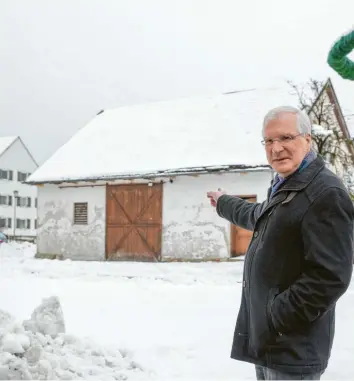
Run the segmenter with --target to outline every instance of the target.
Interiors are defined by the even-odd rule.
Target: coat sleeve
[[[233,224],[241,227],[248,230],[254,230],[255,223],[261,212],[264,203],[254,203],[244,200],[240,198],[228,195],[223,195],[217,200],[216,210],[220,217],[224,218]]]
[[[300,277],[287,289],[276,296],[270,307],[270,313],[273,324],[276,331],[282,333],[290,332],[296,327],[313,322],[327,312],[346,291],[350,283],[353,269],[353,229],[354,211],[353,204],[349,196],[342,188],[329,188],[313,202],[302,221],[302,233],[305,257],[304,270]]]

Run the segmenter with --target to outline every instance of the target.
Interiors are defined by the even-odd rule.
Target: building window
[[[13,171],[11,170],[4,170],[0,169],[0,179],[7,180],[13,180]]]
[[[30,175],[30,173],[20,172],[21,171],[17,172],[17,181],[20,182],[25,182]]]
[[[7,205],[11,206],[12,204],[12,196],[2,195],[0,195],[0,205]]]
[[[24,229],[26,225],[26,220],[20,219],[16,219],[16,228],[19,229]]]
[[[31,227],[31,220],[29,219],[16,219],[16,228],[19,229],[30,229]]]
[[[38,206],[38,200],[39,199],[35,198],[35,208],[39,207]]]
[[[29,197],[17,197],[17,206],[20,207],[31,207],[31,198]]]
[[[39,228],[38,227],[37,219],[35,219],[34,222],[35,229]]]
[[[74,224],[77,225],[87,225],[88,223],[88,203],[74,203]]]
[[[1,217],[0,218],[0,228],[11,228],[12,226],[12,220],[11,218]]]

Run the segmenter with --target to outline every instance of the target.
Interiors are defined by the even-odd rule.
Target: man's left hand
[[[217,202],[219,198],[220,197],[225,194],[226,194],[226,192],[219,188],[218,191],[211,191],[207,192],[207,196],[210,200],[211,205],[214,207],[216,207]]]

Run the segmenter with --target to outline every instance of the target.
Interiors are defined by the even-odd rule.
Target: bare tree
[[[334,170],[342,179],[345,183],[354,199],[354,191],[353,174],[354,159],[351,147],[354,147],[352,139],[348,139],[343,133],[337,120],[333,105],[329,98],[325,88],[326,83],[311,78],[305,85],[296,85],[289,81],[288,83],[297,94],[300,108],[307,112],[313,124],[312,137],[314,148]]]

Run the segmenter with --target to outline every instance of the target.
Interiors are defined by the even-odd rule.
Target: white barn
[[[37,243],[38,257],[67,258],[82,260],[144,260],[153,261],[176,260],[226,260],[245,253],[250,233],[237,228],[217,216],[207,199],[206,192],[220,187],[235,195],[258,201],[264,200],[273,175],[267,163],[264,148],[261,144],[261,128],[264,115],[270,108],[284,104],[297,105],[297,98],[285,88],[233,92],[218,96],[127,106],[101,112],[87,125],[78,132],[29,178],[28,183],[38,185],[38,234]]]

